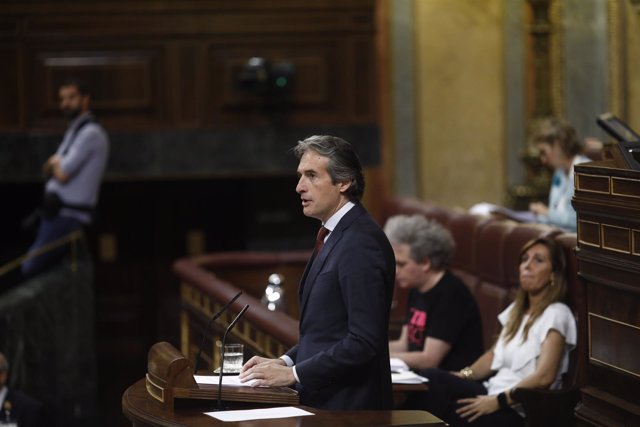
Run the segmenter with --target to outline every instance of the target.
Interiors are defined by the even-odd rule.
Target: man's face
[[[84,95],[81,95],[78,89],[75,85],[70,85],[66,86],[62,86],[59,91],[60,109],[67,119],[72,120],[74,119],[82,113],[88,110],[88,96]]]
[[[418,263],[410,256],[410,247],[408,244],[400,243],[393,243],[392,245],[396,261],[396,284],[403,289],[418,288],[426,282],[426,272],[428,269],[425,263]]]
[[[297,171],[299,178],[296,188],[296,192],[300,194],[304,215],[318,219],[324,222],[343,206],[347,199],[344,193],[349,187],[351,183],[332,183],[332,179],[327,170],[329,159],[321,155],[314,151],[310,150],[302,154]]]

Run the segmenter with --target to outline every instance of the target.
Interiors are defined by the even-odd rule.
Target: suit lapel
[[[316,252],[315,249],[309,259],[299,283],[299,300],[301,303],[302,299],[302,295],[307,276],[316,256]]]
[[[316,279],[323,266],[331,254],[334,248],[342,238],[345,230],[364,212],[364,208],[357,202],[356,205],[344,215],[335,228],[330,234],[320,253],[315,255],[315,250],[304,272],[301,280],[300,307],[300,323],[302,321],[311,290],[315,284]]]

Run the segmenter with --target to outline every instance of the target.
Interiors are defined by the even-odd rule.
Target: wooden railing
[[[77,245],[83,234],[82,230],[77,230],[45,244],[34,250],[32,250],[10,261],[0,267],[0,278],[17,268],[24,262],[31,259],[61,248],[66,245],[70,245],[70,254],[69,258],[71,271],[77,271],[78,249]]]
[[[267,254],[260,254],[248,252],[216,254],[193,258],[183,258],[174,263],[173,270],[181,281],[181,311],[180,315],[181,335],[181,352],[194,363],[203,333],[205,338],[200,365],[212,370],[219,366],[219,342],[225,329],[244,305],[249,304],[249,308],[229,335],[226,340],[245,344],[245,359],[255,354],[267,357],[278,357],[298,341],[298,321],[293,317],[283,312],[268,310],[259,299],[259,292],[263,291],[269,274],[287,272],[288,297],[297,300],[297,287],[299,278],[310,254],[305,251]],[[253,272],[250,276],[255,276],[261,271],[260,277],[264,277],[263,283],[252,282],[253,286],[236,283],[232,284],[219,277],[217,266],[223,265],[227,268],[234,265],[246,274],[250,265]],[[212,316],[237,294],[239,290],[244,291],[243,295],[230,306],[226,313],[216,320],[209,331],[204,331]]]

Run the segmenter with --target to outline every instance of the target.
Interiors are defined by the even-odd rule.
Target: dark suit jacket
[[[395,275],[395,260],[392,249],[385,235],[362,206],[357,203],[340,221],[327,240],[319,255],[309,262],[301,281],[300,308],[300,342],[286,354],[294,361],[300,382],[296,386],[300,393],[301,404],[321,409],[340,410],[391,409],[392,399],[388,345],[388,325]]]
[[[34,399],[20,392],[16,391],[9,387],[7,395],[2,408],[0,408],[0,420],[4,421],[6,418],[6,412],[4,406],[8,401],[11,405],[11,421],[17,421],[18,427],[39,427],[45,425],[43,418],[42,405]]]

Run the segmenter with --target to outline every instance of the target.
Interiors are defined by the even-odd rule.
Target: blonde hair
[[[539,244],[544,246],[548,249],[552,265],[551,282],[543,296],[540,304],[533,308],[527,321],[524,327],[522,343],[528,339],[528,333],[532,325],[551,303],[562,301],[566,293],[565,260],[564,253],[561,247],[552,238],[537,238],[526,243],[523,247],[520,253],[520,261],[528,250],[534,246]],[[523,320],[525,314],[530,307],[528,295],[521,287],[516,294],[513,308],[505,325],[503,332],[506,343],[515,337]]]
[[[546,144],[550,145],[557,144],[562,152],[566,157],[571,158],[583,152],[584,148],[582,143],[578,138],[576,130],[567,120],[556,117],[545,117],[537,121],[533,124],[531,134],[529,138],[529,145],[534,146],[540,144]]]

